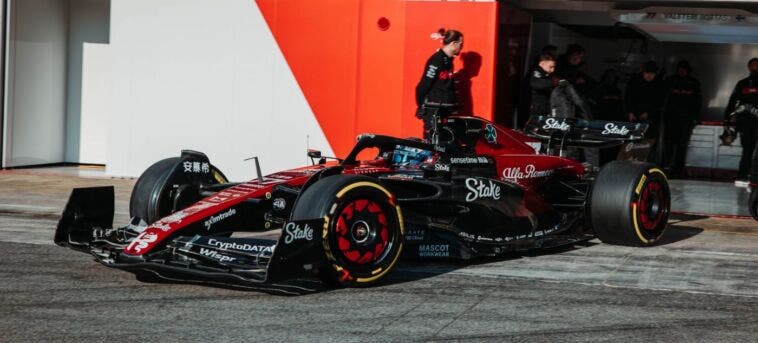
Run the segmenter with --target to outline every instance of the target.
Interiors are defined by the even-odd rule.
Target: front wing
[[[312,277],[324,263],[324,255],[320,234],[324,219],[318,219],[285,223],[278,237],[274,234],[251,237],[235,237],[202,235],[198,232],[177,232],[161,247],[142,255],[124,254],[124,249],[138,238],[147,226],[136,219],[124,227],[113,228],[114,200],[114,187],[74,188],[56,230],[55,244],[92,254],[96,261],[106,266],[134,272],[139,278],[216,284],[236,288],[257,290],[283,294],[303,294],[319,290],[324,287]],[[138,239],[146,239],[145,234]]]

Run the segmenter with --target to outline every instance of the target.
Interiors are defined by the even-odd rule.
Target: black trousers
[[[416,113],[421,113],[421,118],[420,118],[423,122],[423,136],[424,140],[431,142],[433,137],[435,125],[435,115],[441,118],[443,118],[453,113],[450,109],[442,108],[424,107]]]
[[[741,130],[740,135],[742,147],[742,153],[740,161],[737,179],[747,179],[749,175],[751,179],[758,178],[758,163],[755,151],[756,145],[756,140],[758,137],[758,127],[749,127]]]
[[[693,126],[691,121],[686,118],[678,118],[671,120],[667,120],[664,125],[665,130],[664,135],[663,157],[664,161],[663,165],[668,168],[672,175],[679,175],[683,172],[688,144]]]

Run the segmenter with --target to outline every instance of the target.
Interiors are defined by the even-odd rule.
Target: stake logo
[[[313,229],[307,224],[302,228],[297,224],[293,222],[285,224],[284,231],[286,236],[284,240],[285,244],[289,244],[296,240],[304,240],[309,241],[313,240]]]
[[[607,123],[604,128],[604,131],[601,132],[602,135],[614,134],[617,135],[627,135],[629,132],[629,128],[628,130],[626,126],[621,126],[620,128],[616,125],[612,123]]]
[[[434,170],[437,171],[442,171],[449,172],[450,170],[450,166],[446,164],[444,164],[436,163],[434,166]]]
[[[489,179],[487,182],[479,179],[469,178],[466,181],[466,186],[469,191],[465,198],[467,202],[471,202],[481,198],[490,198],[494,200],[500,200],[500,192],[501,190],[499,186]]]
[[[560,121],[554,118],[550,118],[545,121],[545,124],[542,128],[546,130],[551,129],[559,130],[563,131],[567,131],[570,129],[570,125],[569,125],[564,121]]]

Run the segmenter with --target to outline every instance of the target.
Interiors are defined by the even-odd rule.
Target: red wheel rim
[[[655,230],[664,217],[667,211],[667,206],[665,189],[661,183],[657,181],[651,181],[646,183],[640,194],[638,201],[639,217],[643,228],[647,230]]]
[[[390,231],[387,224],[387,216],[382,206],[372,200],[359,198],[351,200],[339,212],[335,226],[335,236],[338,249],[345,261],[357,265],[368,265],[382,260],[387,254],[391,245]]]

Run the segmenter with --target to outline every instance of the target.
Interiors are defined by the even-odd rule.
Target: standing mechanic
[[[642,67],[641,73],[631,78],[628,84],[625,96],[626,107],[628,115],[627,119],[631,122],[641,122],[650,124],[648,132],[652,138],[657,137],[657,125],[663,105],[665,97],[665,86],[658,76],[658,66],[656,62],[652,61],[647,61]]]
[[[424,123],[424,139],[431,140],[434,126],[435,114],[442,117],[454,114],[458,105],[453,76],[453,58],[461,53],[463,45],[463,36],[461,32],[454,30],[447,30],[439,33],[442,39],[443,47],[433,54],[427,61],[421,79],[416,87],[417,118],[422,119]]]
[[[740,117],[737,121],[736,128],[740,135],[743,150],[739,165],[738,175],[735,181],[735,186],[747,187],[747,183],[748,176],[755,181],[758,181],[758,175],[753,175],[750,173],[751,165],[751,159],[753,165],[758,165],[757,161],[758,157],[755,153],[756,139],[758,136],[758,119],[751,117]],[[758,58],[752,58],[748,63],[748,68],[751,75],[739,81],[736,85],[730,97],[725,113],[725,120],[727,120],[727,116],[735,110],[737,103],[758,106]]]
[[[669,89],[664,116],[664,164],[669,170],[669,174],[673,177],[677,177],[683,172],[686,152],[692,129],[697,122],[700,114],[702,99],[699,80],[691,76],[692,68],[687,60],[678,61],[676,74],[669,77],[666,81]]]
[[[649,125],[646,134],[646,138],[655,139],[655,147],[661,144],[659,137],[659,124],[666,94],[665,85],[658,75],[659,72],[657,63],[651,60],[643,64],[641,73],[632,77],[628,83],[624,99],[629,121],[645,123]],[[655,163],[660,163],[660,155],[656,153],[653,159]],[[657,148],[652,151],[659,150]]]
[[[529,73],[529,87],[531,91],[531,101],[529,109],[530,116],[541,115],[551,115],[551,107],[550,98],[553,90],[558,83],[558,79],[553,74],[556,67],[555,56],[545,53],[539,56],[537,64]]]

